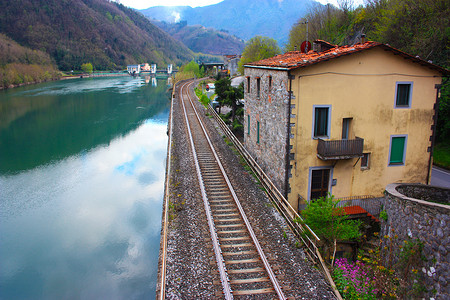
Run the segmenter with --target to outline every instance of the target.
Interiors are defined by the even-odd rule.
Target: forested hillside
[[[165,65],[169,63],[180,64],[192,59],[193,55],[190,50],[154,25],[140,13],[117,3],[104,0],[49,0],[45,1],[27,0],[17,0],[13,1],[0,1],[0,31],[20,44],[33,49],[38,49],[48,53],[55,61],[61,70],[79,69],[83,63],[89,62],[93,64],[94,68],[101,70],[123,68],[128,64],[148,62],[160,65]]]
[[[0,88],[6,88],[12,85],[17,85],[32,82],[39,82],[56,79],[59,77],[59,73],[55,64],[48,54],[38,50],[33,50],[21,46],[9,38],[2,34],[0,34]]]
[[[245,46],[244,41],[223,31],[219,31],[199,25],[187,25],[186,21],[175,23],[153,20],[152,22],[176,39],[180,41],[194,52],[207,54],[218,55],[241,54]]]
[[[325,6],[319,5],[314,5],[306,16],[298,20],[299,22],[291,28],[287,50],[293,50],[295,46],[299,46],[306,37],[306,25],[301,24],[308,19],[309,40],[320,39],[339,45],[350,44],[360,41],[361,32],[366,34],[367,39],[389,44],[394,47],[427,60],[431,60],[436,64],[445,67],[449,67],[449,57],[450,47],[449,43],[450,33],[450,6],[448,0],[366,0],[366,6],[354,7],[352,0],[342,0],[339,8],[329,5]]]

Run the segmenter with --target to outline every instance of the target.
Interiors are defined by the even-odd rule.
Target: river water
[[[157,86],[146,83],[144,78],[118,77],[114,78],[76,79],[0,91],[0,299],[154,299],[155,295],[167,143],[167,122],[170,106],[166,80],[157,80]]]

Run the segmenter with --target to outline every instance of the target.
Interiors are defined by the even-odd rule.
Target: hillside
[[[194,52],[207,54],[218,55],[239,54],[243,51],[245,44],[243,40],[222,31],[218,31],[211,28],[206,28],[200,25],[187,25],[185,21],[175,23],[171,23],[162,21],[152,20],[153,23],[163,30],[171,35],[172,37],[181,42]]]
[[[23,0],[0,2],[0,31],[24,46],[39,50],[49,53],[61,70],[79,69],[82,63],[91,62],[95,69],[113,69],[122,68],[128,64],[146,62],[164,65],[169,63],[180,64],[192,59],[193,55],[190,50],[153,24],[141,14],[122,5],[104,0],[49,0],[45,1]]]
[[[34,82],[39,82],[56,79],[59,77],[59,73],[55,64],[47,53],[37,50],[33,50],[21,46],[9,38],[2,34],[0,34],[0,89],[12,86]]]
[[[276,39],[281,46],[287,42],[290,28],[303,16],[305,15],[313,0],[285,0],[281,1],[277,0],[262,0],[258,1],[250,0],[225,0],[217,4],[201,7],[194,8],[186,6],[167,7],[161,6],[141,10],[142,13],[149,18],[169,22],[187,21],[187,25],[194,25],[199,24],[205,27],[211,27],[217,30],[225,30],[231,34],[243,39],[248,40],[257,35],[267,36]]]

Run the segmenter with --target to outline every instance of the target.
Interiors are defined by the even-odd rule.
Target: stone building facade
[[[286,154],[287,132],[286,128],[288,120],[287,116],[289,103],[288,80],[287,72],[262,69],[246,69],[244,84],[245,109],[244,126],[244,145],[273,182],[280,192],[285,193],[286,171]]]

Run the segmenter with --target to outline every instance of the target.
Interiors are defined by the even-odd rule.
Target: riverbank
[[[179,93],[182,82],[178,82],[174,89],[172,116],[173,122],[170,148],[171,154],[167,183],[167,224],[168,230],[167,234],[166,281],[165,298],[172,299],[217,298],[216,291],[222,289],[213,283],[220,281],[210,243],[210,235],[207,224],[203,222],[205,214],[192,156],[187,138],[184,118]],[[255,231],[261,238],[264,251],[275,266],[275,272],[288,297],[314,299],[312,298],[334,299],[334,294],[321,273],[315,268],[297,242],[285,221],[272,204],[253,176],[244,168],[239,158],[222,137],[223,133],[215,121],[207,116],[204,108],[196,101],[198,109],[226,171],[238,197]],[[162,258],[160,252],[160,273],[161,275]]]

